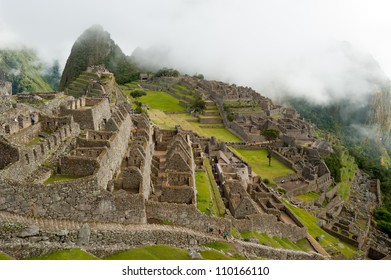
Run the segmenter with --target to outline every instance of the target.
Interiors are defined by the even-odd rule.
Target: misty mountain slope
[[[53,90],[49,83],[46,81],[43,73],[47,72],[34,51],[23,47],[22,49],[0,49],[0,74],[2,79],[5,73],[5,79],[12,82],[13,89],[13,93],[28,92],[40,92],[51,91]]]
[[[97,24],[84,31],[74,44],[65,66],[61,79],[59,89],[63,90],[83,72],[87,69],[88,66],[95,65],[104,64],[108,70],[114,73],[118,82],[121,83],[125,83],[138,78],[139,70],[122,51],[111,38],[109,33]]]

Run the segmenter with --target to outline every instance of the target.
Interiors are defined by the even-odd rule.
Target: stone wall
[[[122,251],[139,246],[161,244],[188,249],[208,243],[222,241],[222,237],[211,234],[206,234],[178,227],[162,225],[145,225],[139,226],[135,225],[127,226],[115,224],[84,224],[72,221],[60,221],[40,219],[17,218],[13,220],[6,216],[0,219],[0,250],[17,259],[21,259],[48,254],[61,250],[75,248],[80,248],[100,258]],[[234,240],[235,244],[245,256],[256,256],[268,259],[322,259],[321,255],[282,249],[278,249],[249,242]]]
[[[307,233],[307,227],[300,227],[280,222],[279,222],[275,216],[267,214],[262,214],[250,215],[248,219],[220,218],[206,215],[197,210],[194,205],[167,203],[148,201],[146,205],[147,218],[152,220],[167,221],[171,222],[175,225],[183,226],[189,228],[199,231],[208,231],[208,229],[212,228],[216,231],[235,227],[241,232],[256,230],[262,233],[265,232],[270,235],[273,236],[285,237],[293,241],[299,240],[305,237]]]
[[[98,181],[94,176],[90,176],[70,181],[59,182],[46,185],[38,184],[27,185],[9,181],[0,180],[0,211],[4,211],[12,213],[40,218],[63,219],[67,219],[84,222],[87,221],[116,222],[128,224],[133,223],[146,223],[144,199],[142,195],[132,195],[122,191],[111,193],[107,191],[97,189]]]
[[[102,128],[102,123],[106,122],[110,119],[111,115],[109,103],[108,99],[93,99],[85,98],[85,106],[77,107],[72,108],[72,105],[62,106],[60,112],[62,116],[72,115],[75,121],[79,124],[81,129],[87,129],[98,130]]]
[[[49,158],[55,156],[60,147],[70,145],[70,138],[77,136],[80,132],[79,126],[76,122],[69,125],[66,125],[49,135],[41,142],[28,146],[18,147],[19,155],[19,160],[0,171],[1,178],[16,180],[22,180],[26,178],[40,166]]]

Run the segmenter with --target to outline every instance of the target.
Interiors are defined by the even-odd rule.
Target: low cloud
[[[302,0],[298,1],[278,1],[180,0],[159,1],[155,0],[133,2],[127,1],[81,1],[72,0],[59,2],[46,0],[27,1],[13,0],[0,0],[0,34],[3,42],[19,41],[28,46],[37,48],[41,57],[48,61],[58,59],[64,65],[73,43],[84,30],[94,24],[100,24],[111,34],[114,41],[130,56],[138,46],[142,49],[143,62],[156,67],[173,67],[187,74],[202,73],[208,79],[214,79],[253,87],[262,94],[276,98],[286,92],[307,98],[317,103],[323,104],[341,98],[354,99],[360,104],[372,90],[375,84],[387,78],[377,64],[376,59],[387,74],[391,73],[391,59],[388,51],[391,47],[390,31],[386,28],[391,25],[387,10],[387,1],[372,1],[368,8],[368,1],[360,0],[352,2],[347,0],[331,1]],[[373,54],[376,60],[368,54]]]

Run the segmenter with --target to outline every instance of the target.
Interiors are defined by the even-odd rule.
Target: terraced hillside
[[[192,130],[201,136],[210,137],[215,136],[219,141],[230,142],[241,142],[240,138],[227,129],[225,127],[216,104],[210,100],[206,100],[206,108],[201,114],[197,115],[191,114],[190,106],[199,96],[192,90],[185,86],[165,80],[155,82],[141,83],[131,82],[120,87],[128,97],[132,104],[135,100],[129,96],[132,90],[143,88],[148,94],[137,99],[148,108],[147,112],[153,123],[164,129],[173,129],[178,125],[187,130]]]

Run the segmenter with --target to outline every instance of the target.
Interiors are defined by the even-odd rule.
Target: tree
[[[138,89],[134,90],[130,93],[131,97],[132,97],[136,99],[142,96],[145,96],[146,94],[146,92],[142,90],[136,90]]]
[[[267,157],[269,162],[269,166],[271,166],[271,162],[272,156],[271,152],[268,148],[268,153]]]
[[[266,138],[269,142],[274,141],[278,138],[279,138],[280,132],[279,130],[273,128],[270,128],[262,130],[260,134]]]
[[[197,113],[201,113],[206,107],[206,104],[204,100],[203,100],[199,97],[191,104],[190,108],[193,112]]]
[[[154,76],[157,77],[178,77],[180,73],[177,70],[173,69],[163,68],[156,72]]]

